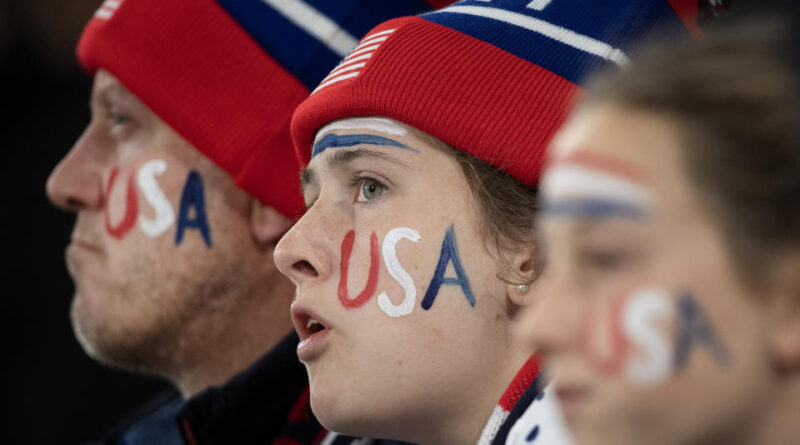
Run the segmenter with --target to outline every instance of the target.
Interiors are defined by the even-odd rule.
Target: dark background
[[[79,136],[89,119],[88,100],[91,81],[75,62],[74,48],[83,26],[101,2],[97,0],[0,0],[0,154],[0,184],[5,204],[0,215],[3,248],[0,334],[2,353],[0,384],[0,444],[74,444],[100,437],[106,428],[125,417],[130,410],[167,386],[164,382],[103,367],[87,357],[75,339],[69,322],[69,309],[73,288],[64,263],[64,250],[68,243],[74,216],[50,206],[45,193],[45,182],[51,170]]]

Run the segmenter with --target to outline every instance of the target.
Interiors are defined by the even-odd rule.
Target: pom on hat
[[[298,166],[292,152],[289,125],[291,113],[337,62],[357,44],[358,38],[378,22],[394,17],[422,12],[448,2],[440,0],[383,0],[379,2],[306,0],[106,0],[86,27],[77,48],[79,62],[91,74],[101,68],[112,73],[155,113],[207,157],[231,175],[239,186],[262,202],[291,217],[298,216],[304,207],[299,191]]]
[[[507,172],[525,184],[537,183],[547,144],[566,117],[569,106],[589,73],[605,64],[626,65],[625,48],[656,26],[666,32],[685,35],[690,22],[680,4],[689,4],[683,0],[465,0],[435,12],[422,15],[391,20],[374,28],[297,109],[292,119],[292,134],[299,163],[304,166],[310,161],[314,134],[324,124],[340,118],[379,114],[406,123]]]

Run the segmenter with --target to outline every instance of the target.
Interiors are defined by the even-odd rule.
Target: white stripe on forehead
[[[314,141],[315,143],[326,134],[335,130],[348,130],[365,129],[379,132],[391,135],[400,136],[405,136],[409,132],[397,122],[391,119],[378,117],[357,117],[343,119],[332,122],[322,127],[317,133]]]
[[[550,168],[543,177],[541,183],[541,189],[546,199],[551,200],[580,197],[591,198],[608,198],[633,203],[646,208],[652,201],[651,192],[643,186],[637,183],[606,171],[573,164]]]

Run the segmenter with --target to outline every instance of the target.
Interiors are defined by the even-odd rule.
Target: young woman
[[[679,18],[666,1],[622,2],[601,9],[590,1],[466,1],[425,16],[392,20],[372,30],[298,109],[293,119],[292,132],[303,170],[301,181],[308,211],[282,240],[276,251],[277,266],[298,285],[292,313],[301,341],[297,353],[309,372],[312,409],[326,428],[353,435],[392,438],[426,444],[523,443],[565,443],[554,408],[533,384],[539,365],[528,348],[509,334],[510,320],[520,307],[530,304],[534,295],[529,286],[540,269],[533,228],[537,194],[535,187],[545,145],[565,117],[565,111],[586,72],[603,63],[625,64],[627,58],[621,48],[655,22],[683,29]]]
[[[581,444],[726,444],[800,444],[800,273],[800,90],[796,26],[763,21],[761,25],[740,25],[720,34],[710,34],[702,45],[658,50],[636,62],[632,68],[598,82],[554,142],[542,183],[542,226],[547,248],[547,267],[536,289],[543,298],[535,313],[525,317],[529,335],[556,375],[553,384],[576,441]]]

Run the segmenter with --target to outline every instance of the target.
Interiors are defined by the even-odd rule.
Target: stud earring
[[[523,294],[527,293],[529,289],[529,285],[527,284],[520,284],[516,286],[518,287],[517,288],[520,293]]]

